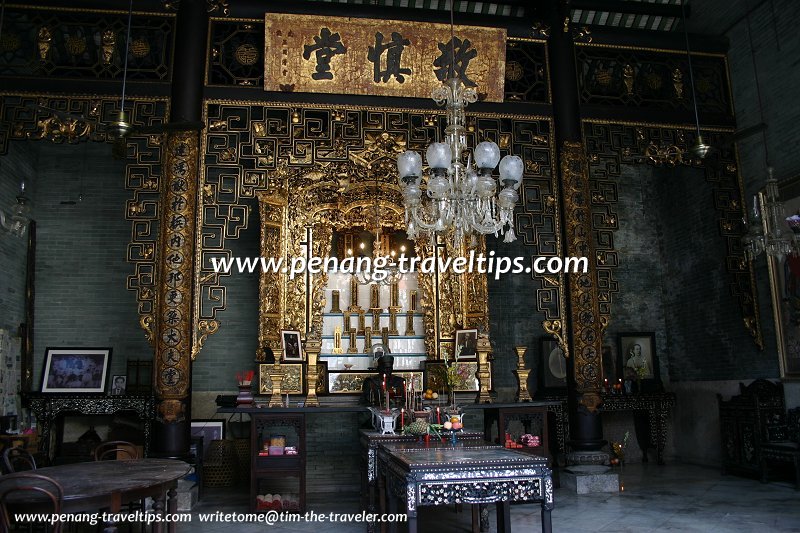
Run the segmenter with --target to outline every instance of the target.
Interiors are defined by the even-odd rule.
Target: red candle
[[[401,408],[401,428],[404,427],[404,408]]]
[[[438,407],[436,408],[437,414],[437,424],[441,424],[440,413],[440,408]]]
[[[383,390],[386,391],[386,377],[384,374],[383,381]]]

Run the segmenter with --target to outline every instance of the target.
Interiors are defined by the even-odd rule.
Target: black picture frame
[[[41,393],[105,393],[110,369],[110,362],[112,351],[111,347],[95,348],[80,347],[76,348],[48,347],[46,350],[42,375]]]
[[[567,389],[567,374],[568,370],[567,361],[563,351],[556,338],[548,336],[544,336],[539,339],[540,356],[539,359],[539,383],[542,390],[547,393],[564,393]]]
[[[617,361],[617,370],[619,378],[632,384],[641,384],[642,390],[636,392],[659,391],[662,387],[660,376],[659,362],[656,350],[655,332],[625,332],[618,334],[617,339],[618,356]],[[640,365],[632,358],[638,358]],[[638,368],[643,368],[640,376]]]
[[[110,383],[109,391],[109,395],[114,396],[126,395],[127,385],[127,375],[113,375],[112,379]]]
[[[458,356],[458,360],[473,361],[477,361],[477,351],[478,329],[462,329],[455,332],[453,346],[453,357],[460,347],[462,351]]]
[[[282,357],[282,361],[295,363],[304,361],[301,334],[299,330],[281,330],[281,345],[283,352]]]

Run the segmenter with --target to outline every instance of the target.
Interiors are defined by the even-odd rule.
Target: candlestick
[[[404,426],[404,421],[405,409],[403,408],[401,408],[401,430]]]

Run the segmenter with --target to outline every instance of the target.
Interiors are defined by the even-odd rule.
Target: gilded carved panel
[[[375,200],[383,207],[382,225],[395,226],[402,223],[402,199],[396,180],[396,155],[409,148],[423,153],[428,143],[445,129],[444,115],[437,111],[293,104],[208,101],[207,106],[201,193],[202,231],[198,232],[197,320],[218,321],[227,307],[225,288],[218,273],[212,271],[210,257],[231,257],[229,241],[247,226],[250,197],[261,199],[262,251],[266,250],[266,240],[286,242],[285,256],[319,253],[330,248],[329,229],[353,226],[371,215]],[[468,143],[473,144],[485,139],[495,140],[504,152],[518,154],[530,161],[521,195],[527,199],[517,213],[517,231],[526,239],[544,243],[533,247],[533,253],[558,254],[557,207],[546,202],[547,211],[541,211],[535,197],[556,197],[556,178],[551,175],[550,122],[545,118],[478,113],[467,117]],[[420,275],[421,305],[429,357],[437,354],[438,339],[450,339],[454,325],[464,324],[487,328],[485,278],[442,281]],[[323,306],[322,277],[311,286],[310,298],[303,279],[279,285],[286,287],[285,308],[276,308],[264,291],[274,283],[261,283],[262,314],[259,329],[260,340],[275,338],[277,330],[291,326],[306,332],[315,326]],[[542,278],[537,303],[548,319],[560,322],[563,296],[560,285]],[[286,233],[276,234],[277,219],[264,219],[264,195],[286,199]],[[447,286],[446,296],[454,303],[436,307],[435,291]],[[435,251],[425,237],[416,242],[417,253],[430,255]],[[453,253],[438,246],[435,253]]]

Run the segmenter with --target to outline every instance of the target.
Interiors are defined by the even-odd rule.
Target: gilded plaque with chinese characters
[[[281,14],[267,14],[265,18],[265,90],[394,96],[429,98],[432,89],[448,78],[457,75],[468,86],[474,86],[483,100],[497,102],[503,101],[505,64],[506,29],[456,25],[451,39],[450,25],[419,22]]]

